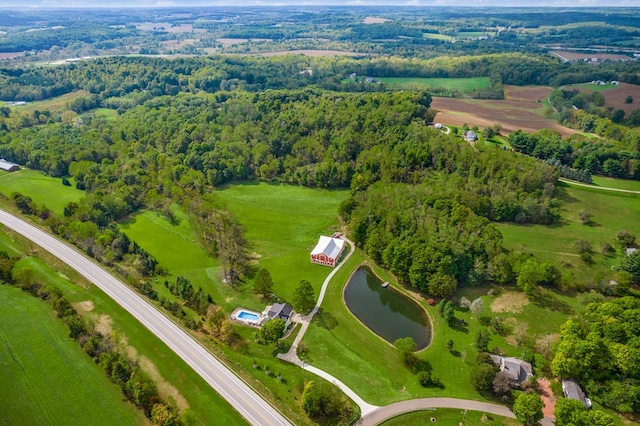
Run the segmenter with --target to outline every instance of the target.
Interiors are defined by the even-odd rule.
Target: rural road
[[[567,179],[563,178],[559,178],[558,180],[571,185],[584,187],[593,189],[618,192],[636,194],[640,194],[640,191],[628,190],[615,188],[605,187],[596,186],[591,184],[587,184]]]
[[[73,248],[34,226],[0,209],[0,223],[29,239],[54,255],[77,271],[131,314],[179,356],[252,425],[290,425],[291,423],[272,406],[188,334],[152,305],[101,267]]]

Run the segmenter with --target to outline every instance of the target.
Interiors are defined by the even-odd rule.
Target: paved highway
[[[188,364],[214,389],[225,399],[252,425],[290,425],[289,421],[194,339],[153,306],[132,290],[98,265],[73,248],[30,224],[0,209],[0,223],[16,231],[53,254],[80,273],[135,317]]]

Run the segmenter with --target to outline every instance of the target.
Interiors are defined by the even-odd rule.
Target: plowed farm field
[[[557,129],[564,137],[578,132],[561,125],[554,121],[543,116],[544,106],[542,102],[552,91],[552,87],[536,86],[505,86],[505,100],[491,100],[448,98],[433,97],[432,107],[439,111],[434,121],[449,125],[460,126],[466,123],[470,126],[476,125],[481,129],[499,122],[502,126],[501,133],[506,135],[518,129],[528,132],[533,132],[545,128]]]

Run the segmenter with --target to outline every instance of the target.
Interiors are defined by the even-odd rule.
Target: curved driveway
[[[82,254],[73,248],[32,225],[0,209],[0,222],[47,250],[76,270],[130,313],[188,364],[214,389],[252,425],[291,425],[288,420],[236,375],[189,335],[153,306],[119,280]]]
[[[452,398],[423,398],[403,401],[382,407],[368,414],[363,416],[357,424],[363,426],[377,425],[388,419],[405,413],[436,408],[450,408],[483,412],[510,418],[516,418],[513,413],[508,407],[490,403]]]

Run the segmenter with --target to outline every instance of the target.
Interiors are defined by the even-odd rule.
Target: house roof
[[[469,140],[473,140],[477,139],[477,135],[474,131],[468,130],[466,134],[466,139]]]
[[[503,357],[495,355],[491,355],[492,360],[499,365],[501,371],[509,375],[511,379],[519,383],[523,382],[533,375],[532,372],[532,367],[530,363],[517,358],[507,357]]]
[[[631,256],[631,254],[632,254],[639,250],[638,249],[634,247],[628,247],[627,249],[626,247],[626,252],[627,256]]]
[[[3,159],[0,159],[0,169],[5,170],[9,170],[14,167],[19,167],[17,164],[13,163],[10,162]]]
[[[326,255],[330,258],[337,258],[344,246],[344,240],[325,236],[320,236],[319,240],[317,244],[311,253],[313,255],[317,255],[322,253]]]
[[[571,379],[562,379],[562,386],[565,397],[572,399],[578,400],[584,403],[585,401],[585,395],[578,382],[574,379],[570,378]]]
[[[287,303],[275,303],[271,308],[268,313],[268,318],[289,318],[293,310],[292,306]]]

